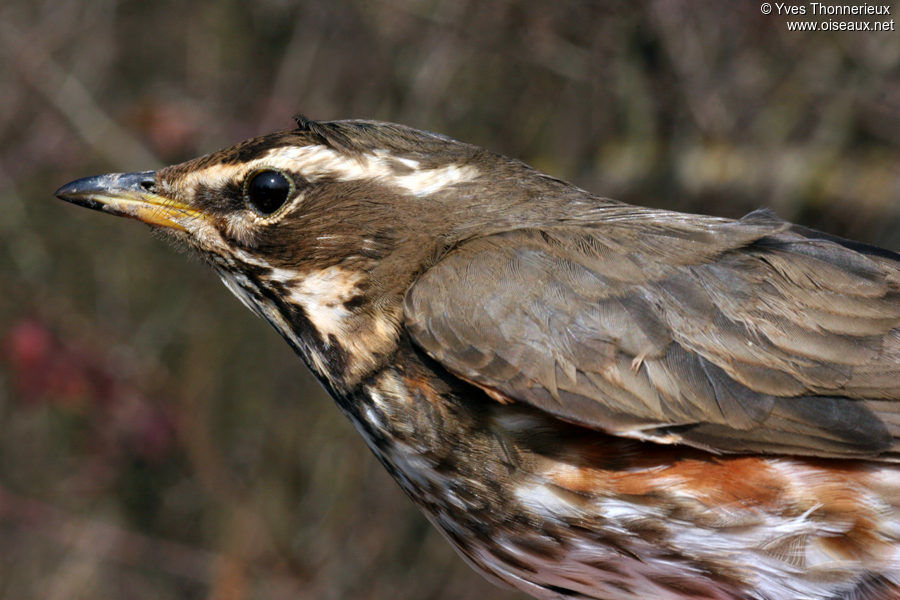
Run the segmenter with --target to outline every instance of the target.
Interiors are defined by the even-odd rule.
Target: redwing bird
[[[470,564],[490,578],[541,598],[666,599],[867,599],[900,597],[900,254],[790,224],[763,210],[736,220],[650,209],[601,198],[503,156],[435,134],[391,124],[367,121],[316,122],[299,117],[297,129],[272,134],[160,171],[105,175],[73,181],[56,192],[65,201],[146,222],[193,248],[210,263],[233,293],[281,334],[312,370],[396,481]]]

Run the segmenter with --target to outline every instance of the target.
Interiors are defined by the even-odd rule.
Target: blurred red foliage
[[[174,422],[160,404],[152,401],[142,394],[137,387],[119,375],[113,360],[94,349],[61,340],[45,322],[33,317],[24,317],[14,323],[0,343],[0,358],[8,367],[16,398],[22,403],[32,405],[50,404],[87,417],[100,440],[92,440],[93,446],[108,447],[107,442],[122,444],[131,452],[144,459],[159,460],[173,447],[175,429]]]
[[[15,323],[4,337],[0,345],[3,360],[9,365],[18,400],[31,404],[46,402],[73,406],[86,402],[108,402],[113,383],[102,371],[89,364],[84,355],[77,350],[67,346],[43,323],[33,318],[25,317]]]

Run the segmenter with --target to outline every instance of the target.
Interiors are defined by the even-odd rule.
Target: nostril
[[[146,191],[151,192],[155,189],[155,180],[151,179],[143,180],[139,183],[140,187]]]

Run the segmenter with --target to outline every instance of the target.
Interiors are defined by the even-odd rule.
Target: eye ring
[[[245,176],[242,188],[242,194],[244,202],[253,212],[262,217],[269,218],[278,212],[282,207],[286,205],[295,192],[295,185],[292,179],[280,170],[268,168],[261,168],[250,172]]]

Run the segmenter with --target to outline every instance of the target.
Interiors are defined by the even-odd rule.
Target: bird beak
[[[203,217],[201,213],[172,199],[156,194],[155,172],[151,171],[128,173],[116,173],[83,178],[71,182],[59,188],[55,193],[56,197],[74,204],[124,217],[133,218],[151,225],[173,228],[185,231],[187,221]]]

